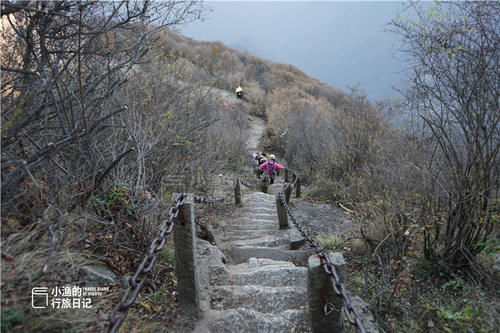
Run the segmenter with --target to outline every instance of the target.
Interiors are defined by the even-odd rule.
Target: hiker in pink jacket
[[[271,155],[269,160],[265,162],[258,167],[261,169],[265,169],[267,172],[270,178],[270,184],[273,184],[276,176],[276,170],[279,169],[285,169],[285,167],[279,164],[275,161],[275,156]]]

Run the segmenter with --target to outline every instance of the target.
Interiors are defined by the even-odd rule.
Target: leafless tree
[[[391,23],[391,30],[401,37],[403,48],[411,62],[411,79],[405,92],[408,108],[418,113],[422,126],[422,138],[431,152],[422,168],[424,177],[430,179],[430,194],[424,199],[422,216],[420,221],[425,228],[425,254],[427,258],[439,261],[442,267],[451,271],[475,266],[475,257],[482,249],[481,244],[485,242],[492,231],[496,222],[492,215],[494,202],[498,195],[500,132],[500,3],[496,1],[468,1],[464,2],[436,3],[426,9],[415,2],[409,5],[413,18],[400,17]]]
[[[120,144],[125,134],[124,127],[113,120],[120,113],[127,112],[127,106],[117,98],[120,87],[125,83],[132,68],[143,59],[155,38],[155,30],[162,28],[167,28],[199,18],[201,11],[200,3],[193,1],[88,1],[2,1],[2,112],[2,206],[4,213],[10,211],[18,216],[27,208],[25,203],[33,183],[41,191],[36,200],[41,201],[43,206],[50,202],[56,202],[60,197],[77,196],[84,199],[99,186],[115,165],[131,151],[129,146]],[[109,135],[111,128],[114,140],[110,146]],[[117,128],[121,128],[122,134],[118,134]],[[35,215],[41,214],[42,208]]]

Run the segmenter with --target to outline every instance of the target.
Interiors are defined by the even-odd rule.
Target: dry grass
[[[50,291],[54,286],[77,285],[81,268],[94,262],[91,258],[95,256],[89,251],[78,251],[60,244],[56,248],[48,243],[47,226],[39,222],[20,232],[11,234],[2,243],[2,253],[7,253],[14,258],[15,268],[8,264],[2,264],[2,326],[8,330],[38,332],[36,331],[55,332],[61,331],[86,332],[95,327],[101,329],[106,319],[106,313],[109,308],[109,295],[100,299],[93,297],[91,309],[52,309],[50,303],[47,309],[32,309],[31,289],[37,287],[48,287]],[[60,228],[68,227],[64,225]]]

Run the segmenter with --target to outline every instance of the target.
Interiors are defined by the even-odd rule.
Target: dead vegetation
[[[457,79],[457,94],[466,86],[469,100],[464,94],[437,100],[424,67],[420,67],[405,105],[370,102],[357,88],[345,93],[325,85],[289,65],[273,63],[227,47],[219,42],[196,42],[166,29],[200,14],[196,3],[104,2],[33,2],[34,8],[3,1],[2,14],[2,330],[47,330],[102,331],[111,306],[118,300],[119,291],[97,301],[91,312],[35,312],[30,306],[31,287],[86,283],[90,279],[82,275],[82,267],[103,262],[119,277],[132,273],[156,231],[173,191],[195,191],[216,196],[226,184],[213,182],[213,175],[225,169],[236,173],[244,162],[248,112],[267,120],[260,148],[278,154],[310,184],[310,199],[341,204],[346,212],[363,221],[363,230],[350,241],[324,236],[332,247],[344,247],[352,275],[348,288],[370,302],[384,331],[454,331],[494,332],[500,316],[492,276],[493,254],[498,253],[498,148],[498,45],[487,44],[498,39],[498,3],[457,4],[461,17],[477,17],[470,29],[449,30],[448,21],[437,23],[437,7],[419,32],[430,39],[420,53],[431,47],[439,70],[432,75],[439,77],[449,65],[459,70],[466,61],[479,58],[474,76],[458,71],[457,78],[443,77],[440,88]],[[175,279],[172,253],[168,246],[130,317],[151,322],[167,317],[170,323],[175,319]],[[398,129],[390,125],[386,116],[405,107],[421,112],[420,120]],[[163,26],[155,25],[161,10],[186,5],[185,17],[168,17]],[[403,19],[393,26],[412,45],[411,35],[405,35],[414,24]],[[230,99],[235,87],[241,83],[247,108]],[[484,30],[480,46],[467,33]],[[124,326],[132,332],[139,329],[135,319]],[[104,21],[98,12],[117,16]],[[115,292],[120,288],[119,281],[109,284]],[[441,105],[423,111],[420,106]],[[449,96],[449,91],[439,90],[441,96]]]

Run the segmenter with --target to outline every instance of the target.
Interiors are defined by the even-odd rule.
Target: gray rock
[[[226,263],[226,256],[220,251],[218,247],[213,245],[207,241],[199,239],[197,242],[197,252],[198,256],[202,256],[204,259],[204,263],[208,265],[218,265]]]
[[[120,282],[123,289],[128,289],[126,288],[130,287],[130,278],[133,277],[129,275],[125,275],[120,278]]]
[[[348,230],[358,229],[355,225],[360,223],[350,219],[339,209],[333,206],[325,204],[312,204],[302,200],[294,199],[292,201],[294,206],[292,209],[294,215],[299,223],[310,232],[311,236],[316,236],[319,234],[345,234],[347,229]]]
[[[205,240],[211,243],[215,243],[216,241],[214,235],[214,230],[212,226],[208,224],[206,225],[202,225],[196,224],[196,234],[198,238]]]
[[[116,283],[120,281],[116,275],[110,268],[103,264],[95,264],[93,265],[82,266],[80,269],[80,273],[82,277],[86,282],[86,285],[91,286],[105,286],[111,283]]]
[[[369,304],[363,301],[360,297],[356,296],[350,296],[351,302],[353,307],[356,311],[360,317],[360,319],[364,328],[367,333],[378,333],[379,331],[372,313],[371,313]]]

